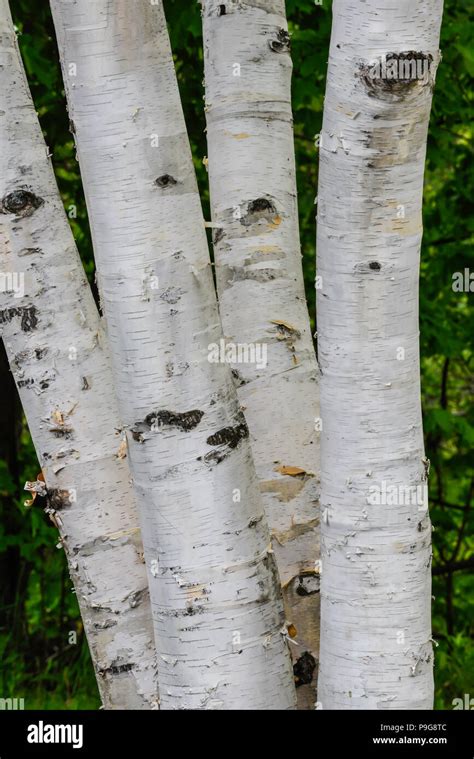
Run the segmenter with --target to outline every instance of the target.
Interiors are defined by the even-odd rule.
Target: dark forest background
[[[471,1],[446,0],[442,36],[443,60],[438,73],[430,129],[425,181],[424,228],[420,293],[421,315],[422,388],[427,456],[431,459],[430,506],[434,528],[433,585],[433,636],[436,642],[436,708],[452,708],[452,699],[474,691],[473,607],[474,539],[474,483],[473,460],[474,426],[473,293],[453,291],[453,274],[470,267],[474,278],[472,198],[474,194],[472,105],[473,101],[474,55],[473,34],[474,6]],[[56,548],[58,534],[40,507],[25,509],[24,481],[35,480],[40,469],[0,342],[0,686],[0,698],[24,698],[26,709],[98,708],[100,703],[76,600],[69,578],[64,553]],[[294,66],[293,97],[303,260],[309,310],[314,324],[315,228],[315,197],[317,193],[317,152],[313,141],[321,126],[331,20],[331,0],[317,6],[313,0],[287,0]],[[94,278],[94,264],[85,203],[66,110],[52,22],[47,0],[12,0],[11,5],[32,93],[50,150],[66,211],[73,217],[69,221],[91,282]],[[207,153],[204,129],[203,68],[200,9],[196,0],[165,0],[179,83],[207,220],[209,216],[207,176],[203,159]]]

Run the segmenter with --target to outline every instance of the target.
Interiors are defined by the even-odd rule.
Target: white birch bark
[[[424,453],[420,399],[418,288],[423,178],[428,123],[437,62],[442,0],[368,0],[364,2],[335,0],[320,157],[318,220],[318,273],[324,281],[317,305],[318,353],[321,370],[321,410],[323,425],[321,441],[322,580],[321,593],[321,658],[318,696],[324,709],[431,709],[433,694],[430,606],[431,527],[424,494],[429,466]],[[410,62],[420,61],[416,77]]]
[[[217,284],[221,316],[229,358],[234,345],[254,345],[256,359],[246,362],[245,354],[232,364],[240,399],[249,425],[252,448],[283,587],[288,619],[296,626],[298,646],[292,647],[300,709],[314,706],[315,698],[309,653],[316,661],[319,645],[319,571],[316,564],[319,558],[319,420],[318,368],[314,351],[304,291],[299,233],[291,100],[291,56],[284,0],[260,0],[253,2],[202,0],[205,56],[205,84],[209,174]]]
[[[0,297],[0,330],[48,490],[48,512],[59,530],[80,607],[104,708],[148,709],[157,707],[156,666],[150,605],[137,514],[126,461],[118,456],[121,438],[117,435],[118,420],[110,367],[99,317],[66,217],[24,73],[7,0],[0,0],[0,263],[2,278]]]
[[[77,136],[79,158],[84,182],[123,421],[127,429],[133,480],[143,508],[143,538],[148,570],[159,661],[160,706],[164,709],[293,709],[294,693],[278,580],[250,452],[247,427],[237,402],[228,366],[208,361],[208,345],[222,337],[198,192],[161,2],[110,3],[105,0],[53,0],[52,5],[70,110]]]

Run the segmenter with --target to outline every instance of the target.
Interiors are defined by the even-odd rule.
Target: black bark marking
[[[90,385],[88,380],[87,377],[83,376],[82,379],[82,383],[81,390],[85,391],[90,389]]]
[[[288,31],[282,28],[280,28],[277,33],[276,39],[270,40],[268,44],[271,50],[276,53],[289,53],[291,49],[290,38]]]
[[[176,427],[187,432],[198,426],[205,413],[200,410],[195,409],[187,412],[178,413],[166,410],[151,413],[146,417],[145,422],[150,428],[160,426],[167,426]]]
[[[238,282],[249,280],[259,282],[266,282],[271,281],[288,276],[285,270],[270,268],[252,269],[245,266],[241,267],[229,267],[225,269],[225,273],[227,282],[231,286]]]
[[[198,457],[198,461],[203,461],[208,464],[218,464],[227,458],[234,449],[240,444],[241,440],[249,437],[249,429],[242,415],[242,421],[238,424],[220,429],[219,431],[208,437],[206,441],[208,445],[217,447],[217,449],[208,453],[201,457]]]
[[[113,663],[110,667],[98,669],[98,674],[103,677],[109,674],[116,675],[128,672],[132,670],[136,666],[132,663],[120,664]]]
[[[226,8],[225,4],[221,4],[219,7],[219,11],[218,15],[221,16],[227,15],[226,14]]]
[[[166,426],[178,428],[183,431],[188,432],[198,426],[205,412],[195,409],[190,411],[181,413],[164,410],[148,414],[144,420],[136,423],[131,430],[132,437],[137,442],[143,443],[147,439],[142,435],[150,431],[156,431],[161,427]]]
[[[320,580],[319,575],[315,573],[316,574],[306,574],[300,575],[296,578],[298,583],[295,591],[297,595],[304,597],[314,595],[320,592]]]
[[[359,62],[359,75],[366,89],[369,96],[387,101],[402,101],[416,86],[422,87],[433,84],[433,77],[430,70],[433,59],[431,54],[418,51],[405,51],[398,53],[387,53],[384,57],[372,62],[363,61]]]
[[[307,685],[311,684],[316,666],[316,661],[313,655],[306,650],[298,659],[294,665],[293,670],[295,682],[295,687],[299,687],[303,685]]]
[[[165,189],[169,187],[173,186],[177,184],[177,180],[172,176],[168,174],[164,174],[155,180],[155,184],[159,187]]]
[[[244,226],[249,226],[263,219],[264,219],[270,222],[277,213],[276,207],[271,201],[266,198],[258,198],[248,203],[247,212],[240,220]]]
[[[24,217],[31,216],[37,208],[38,208],[44,203],[43,199],[37,196],[27,189],[19,189],[7,194],[0,203],[0,212],[7,214],[13,214],[18,217]]]
[[[225,445],[232,449],[235,449],[241,441],[249,436],[249,431],[246,423],[242,423],[233,427],[227,427],[223,428],[214,434],[207,438],[207,443],[212,446]]]
[[[225,233],[223,228],[219,228],[215,229],[213,236],[213,244],[216,245],[225,237]]]
[[[132,592],[128,597],[128,601],[130,608],[136,608],[142,603],[148,592],[148,588],[144,588],[137,591]]]
[[[72,428],[68,427],[61,427],[57,426],[59,427],[54,427],[49,430],[58,438],[65,438],[67,439],[71,437],[73,431]]]
[[[37,310],[35,306],[24,307],[10,308],[0,311],[0,324],[6,324],[11,322],[16,316],[21,318],[20,324],[22,331],[27,332],[34,330],[38,323]]]
[[[24,248],[18,253],[19,257],[27,256],[32,255],[42,255],[43,253],[42,249],[38,247],[30,247],[28,248]]]
[[[232,368],[231,371],[232,376],[235,382],[236,387],[239,387],[243,385],[247,384],[247,380],[245,380],[245,379],[237,369]]]
[[[169,287],[160,295],[160,299],[161,299],[168,303],[173,305],[177,303],[181,298],[184,292],[181,288],[177,287]]]
[[[372,270],[376,271],[380,271],[381,269],[382,268],[380,263],[376,261],[373,261],[369,263],[369,268]]]
[[[47,503],[49,508],[55,511],[60,511],[65,508],[71,506],[70,494],[70,490],[53,489],[47,491]]]

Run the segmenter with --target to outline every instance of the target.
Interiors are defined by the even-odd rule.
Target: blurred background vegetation
[[[434,526],[433,587],[433,636],[436,641],[436,708],[452,708],[452,698],[474,693],[473,605],[474,541],[474,483],[472,451],[474,440],[473,294],[452,291],[452,275],[474,265],[471,250],[474,234],[472,199],[474,195],[472,104],[473,100],[474,56],[473,34],[474,6],[470,0],[446,0],[441,45],[443,56],[436,85],[430,129],[425,184],[424,227],[420,297],[423,405],[427,455],[431,461],[430,489],[431,513]],[[25,708],[98,708],[100,704],[75,596],[68,575],[64,552],[56,548],[57,532],[39,507],[25,510],[24,482],[36,479],[39,468],[1,343],[0,347],[0,697],[25,698]],[[315,197],[317,193],[317,152],[313,141],[321,126],[331,18],[331,0],[317,6],[313,0],[287,0],[294,64],[293,97],[303,260],[309,309],[314,324],[315,228]],[[51,150],[60,190],[86,270],[93,285],[94,265],[85,204],[65,104],[53,28],[47,0],[12,0],[11,4],[28,78],[47,142]],[[206,214],[209,219],[203,103],[203,60],[199,4],[194,0],[165,0],[181,92]],[[77,632],[77,643],[71,645],[71,632]]]

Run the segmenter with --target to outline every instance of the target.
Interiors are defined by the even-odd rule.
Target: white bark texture
[[[149,709],[157,707],[156,667],[151,612],[136,508],[126,461],[119,457],[120,438],[117,434],[118,418],[107,349],[104,345],[99,316],[66,217],[22,65],[7,0],[0,0],[0,267],[6,283],[9,276],[24,284],[24,293],[3,290],[0,294],[0,330],[47,486],[49,514],[58,527],[78,599],[103,702],[105,708]]]
[[[442,0],[366,0],[335,0],[320,155],[317,264],[324,283],[317,302],[318,353],[321,372],[321,521],[322,525],[321,648],[318,696],[323,709],[431,709],[433,697],[431,623],[431,527],[426,503],[420,497],[430,467],[424,456],[420,394],[418,299],[419,258],[422,233],[422,194],[427,132],[438,55]],[[412,77],[411,60],[430,65],[425,77]]]
[[[266,362],[232,363],[239,396],[249,426],[253,453],[284,592],[287,615],[296,628],[298,646],[292,647],[300,708],[314,706],[315,697],[311,671],[319,649],[319,496],[319,434],[316,430],[319,413],[318,368],[314,350],[304,290],[299,233],[291,97],[292,66],[284,0],[261,0],[250,2],[203,0],[203,19],[208,160],[217,284],[221,317],[226,341],[231,344],[264,346]]]
[[[127,429],[133,480],[142,505],[142,531],[149,578],[157,646],[161,709],[292,709],[295,699],[279,584],[250,451],[247,426],[236,399],[229,367],[208,362],[208,345],[221,339],[221,331],[201,208],[162,5],[142,0],[138,3],[79,0],[52,0],[53,9],[71,117],[77,134],[78,149],[99,271],[99,281],[106,317],[123,421]]]

